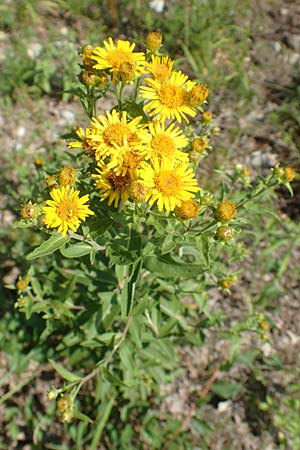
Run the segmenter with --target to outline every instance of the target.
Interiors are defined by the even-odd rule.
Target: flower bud
[[[61,398],[57,401],[57,405],[58,415],[61,421],[65,423],[69,423],[71,420],[73,416],[74,405],[73,400],[70,395],[64,395],[60,397]]]
[[[57,175],[50,175],[46,180],[46,186],[51,189],[56,188],[58,186],[57,181]]]
[[[92,68],[96,63],[96,61],[92,59],[93,48],[90,44],[83,46],[81,51],[82,53],[82,57],[83,65],[88,68]]]
[[[207,191],[200,191],[200,205],[209,206],[213,205],[214,201],[214,197],[212,193]]]
[[[236,283],[237,279],[238,278],[234,275],[233,275],[226,278],[220,280],[218,284],[223,289],[230,289],[231,286]]]
[[[66,166],[61,169],[58,178],[59,184],[62,186],[72,185],[74,183],[76,175],[76,171],[73,168],[69,167]]]
[[[192,219],[198,216],[200,212],[200,206],[197,202],[192,199],[188,199],[190,200],[183,201],[180,206],[175,208],[175,212],[178,216],[184,220],[191,219]]]
[[[45,162],[43,158],[41,157],[36,157],[34,161],[35,166],[38,168],[42,167],[43,166]]]
[[[162,35],[161,33],[156,31],[151,31],[153,32],[149,32],[146,39],[146,48],[153,52],[159,49],[162,43]]]
[[[96,76],[93,72],[86,70],[85,70],[81,72],[79,77],[82,84],[83,84],[86,86],[90,86],[95,87],[95,86],[97,83],[97,74]]]
[[[140,201],[146,200],[145,199],[147,189],[144,185],[138,182],[133,182],[130,188],[130,197],[135,200]]]
[[[135,72],[135,68],[133,64],[129,62],[125,61],[127,62],[123,62],[120,66],[118,73],[119,78],[123,81],[132,81],[134,78]]]
[[[29,203],[27,203],[21,208],[20,213],[21,218],[25,220],[30,220],[35,218],[38,214],[38,209],[35,204]]]
[[[209,142],[209,140],[207,136],[202,136],[195,138],[192,142],[192,147],[194,151],[199,152],[199,153],[204,151],[207,147]]]
[[[214,214],[217,221],[222,222],[228,222],[235,218],[237,214],[237,211],[235,206],[233,203],[225,201],[218,206]]]
[[[287,183],[288,182],[292,182],[294,179],[296,174],[294,169],[290,167],[288,167],[284,169],[284,177]]]
[[[30,281],[30,279],[29,277],[25,277],[22,279],[21,277],[16,284],[17,289],[19,292],[24,291],[27,287]]]
[[[235,230],[227,225],[225,225],[218,227],[218,228],[215,235],[217,239],[223,242],[227,242],[233,238],[235,233]]]
[[[203,112],[201,119],[204,124],[209,124],[211,122],[212,118],[212,113],[207,111],[205,112]]]
[[[200,105],[207,99],[209,92],[208,88],[205,85],[201,84],[197,84],[197,85],[193,87],[189,93],[189,97],[190,101],[193,106],[198,106]]]

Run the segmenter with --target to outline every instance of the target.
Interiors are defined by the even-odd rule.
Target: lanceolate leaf
[[[59,235],[53,235],[46,241],[30,253],[26,258],[28,260],[32,260],[49,255],[53,253],[57,250],[64,246],[69,240],[71,238],[67,237],[63,237]]]
[[[54,368],[62,377],[68,381],[73,382],[75,382],[81,380],[81,377],[69,371],[53,360],[51,359],[49,359],[50,364],[51,364]]]

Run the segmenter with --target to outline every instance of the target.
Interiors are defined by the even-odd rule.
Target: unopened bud
[[[237,214],[236,206],[233,203],[225,201],[218,206],[215,212],[215,217],[217,221],[222,222],[228,222],[235,218]]]
[[[41,157],[36,157],[34,161],[35,165],[35,166],[39,168],[43,166],[45,162],[43,158]]]
[[[207,136],[202,136],[195,138],[192,142],[192,146],[193,150],[200,153],[204,151],[207,147],[209,142],[209,140]]]
[[[190,200],[183,201],[181,205],[180,206],[175,208],[175,213],[181,218],[185,220],[190,219],[192,219],[198,216],[200,212],[200,206],[197,202],[192,199],[188,199]]]
[[[204,124],[207,124],[211,122],[212,118],[212,113],[207,111],[205,112],[203,112],[201,119]]]
[[[147,48],[153,52],[159,49],[162,43],[162,35],[161,33],[156,31],[151,31],[147,36],[146,40],[146,44]]]
[[[119,77],[122,81],[132,81],[134,78],[135,72],[135,68],[133,64],[129,62],[123,62],[120,66],[118,73]]]
[[[35,218],[38,214],[38,209],[36,205],[31,203],[27,203],[21,208],[20,215],[22,219],[26,220],[30,220]]]
[[[201,84],[197,84],[197,85],[193,87],[189,93],[189,97],[190,101],[193,106],[198,106],[200,105],[207,99],[209,92],[208,88],[205,85]]]
[[[216,238],[221,241],[223,242],[227,242],[233,238],[235,233],[234,229],[228,226],[228,225],[219,226],[216,232]]]
[[[60,171],[58,178],[59,184],[63,186],[71,185],[74,183],[76,175],[76,171],[73,168],[69,167],[63,167]]]

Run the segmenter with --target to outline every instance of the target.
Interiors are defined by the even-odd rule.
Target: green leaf
[[[26,259],[30,261],[31,260],[49,255],[53,253],[57,250],[64,246],[69,240],[69,237],[63,237],[59,235],[53,235],[46,241],[38,247],[32,251],[29,255],[27,255]]]
[[[202,261],[204,265],[204,266],[207,270],[210,266],[210,249],[209,240],[208,236],[204,236],[197,236],[196,239],[196,246],[197,248],[200,252],[202,257]]]
[[[236,396],[241,390],[243,386],[241,383],[228,382],[224,381],[220,381],[214,383],[211,388],[211,391],[223,398],[226,399],[230,399],[236,397]]]
[[[91,253],[92,249],[91,245],[85,242],[80,242],[73,245],[61,247],[60,251],[63,256],[67,258],[78,258],[80,257]]]
[[[162,278],[171,278],[188,277],[186,278],[194,277],[202,273],[203,273],[203,266],[196,264],[189,264],[182,260],[176,260],[169,254],[157,257],[153,256],[144,258],[144,265],[151,273],[158,274]]]
[[[75,382],[81,380],[81,377],[78,376],[64,368],[59,364],[54,361],[55,360],[49,359],[50,364],[51,364],[56,371],[65,379],[71,382]]]
[[[79,419],[80,420],[82,420],[86,422],[93,423],[93,421],[86,415],[81,412],[76,408],[75,408],[73,412],[73,416]]]

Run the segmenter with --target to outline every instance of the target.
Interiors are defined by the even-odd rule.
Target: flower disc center
[[[168,195],[166,196],[174,195],[178,194],[181,188],[181,182],[179,177],[176,173],[169,171],[163,171],[155,175],[155,179],[154,180],[156,188],[163,194]]]

